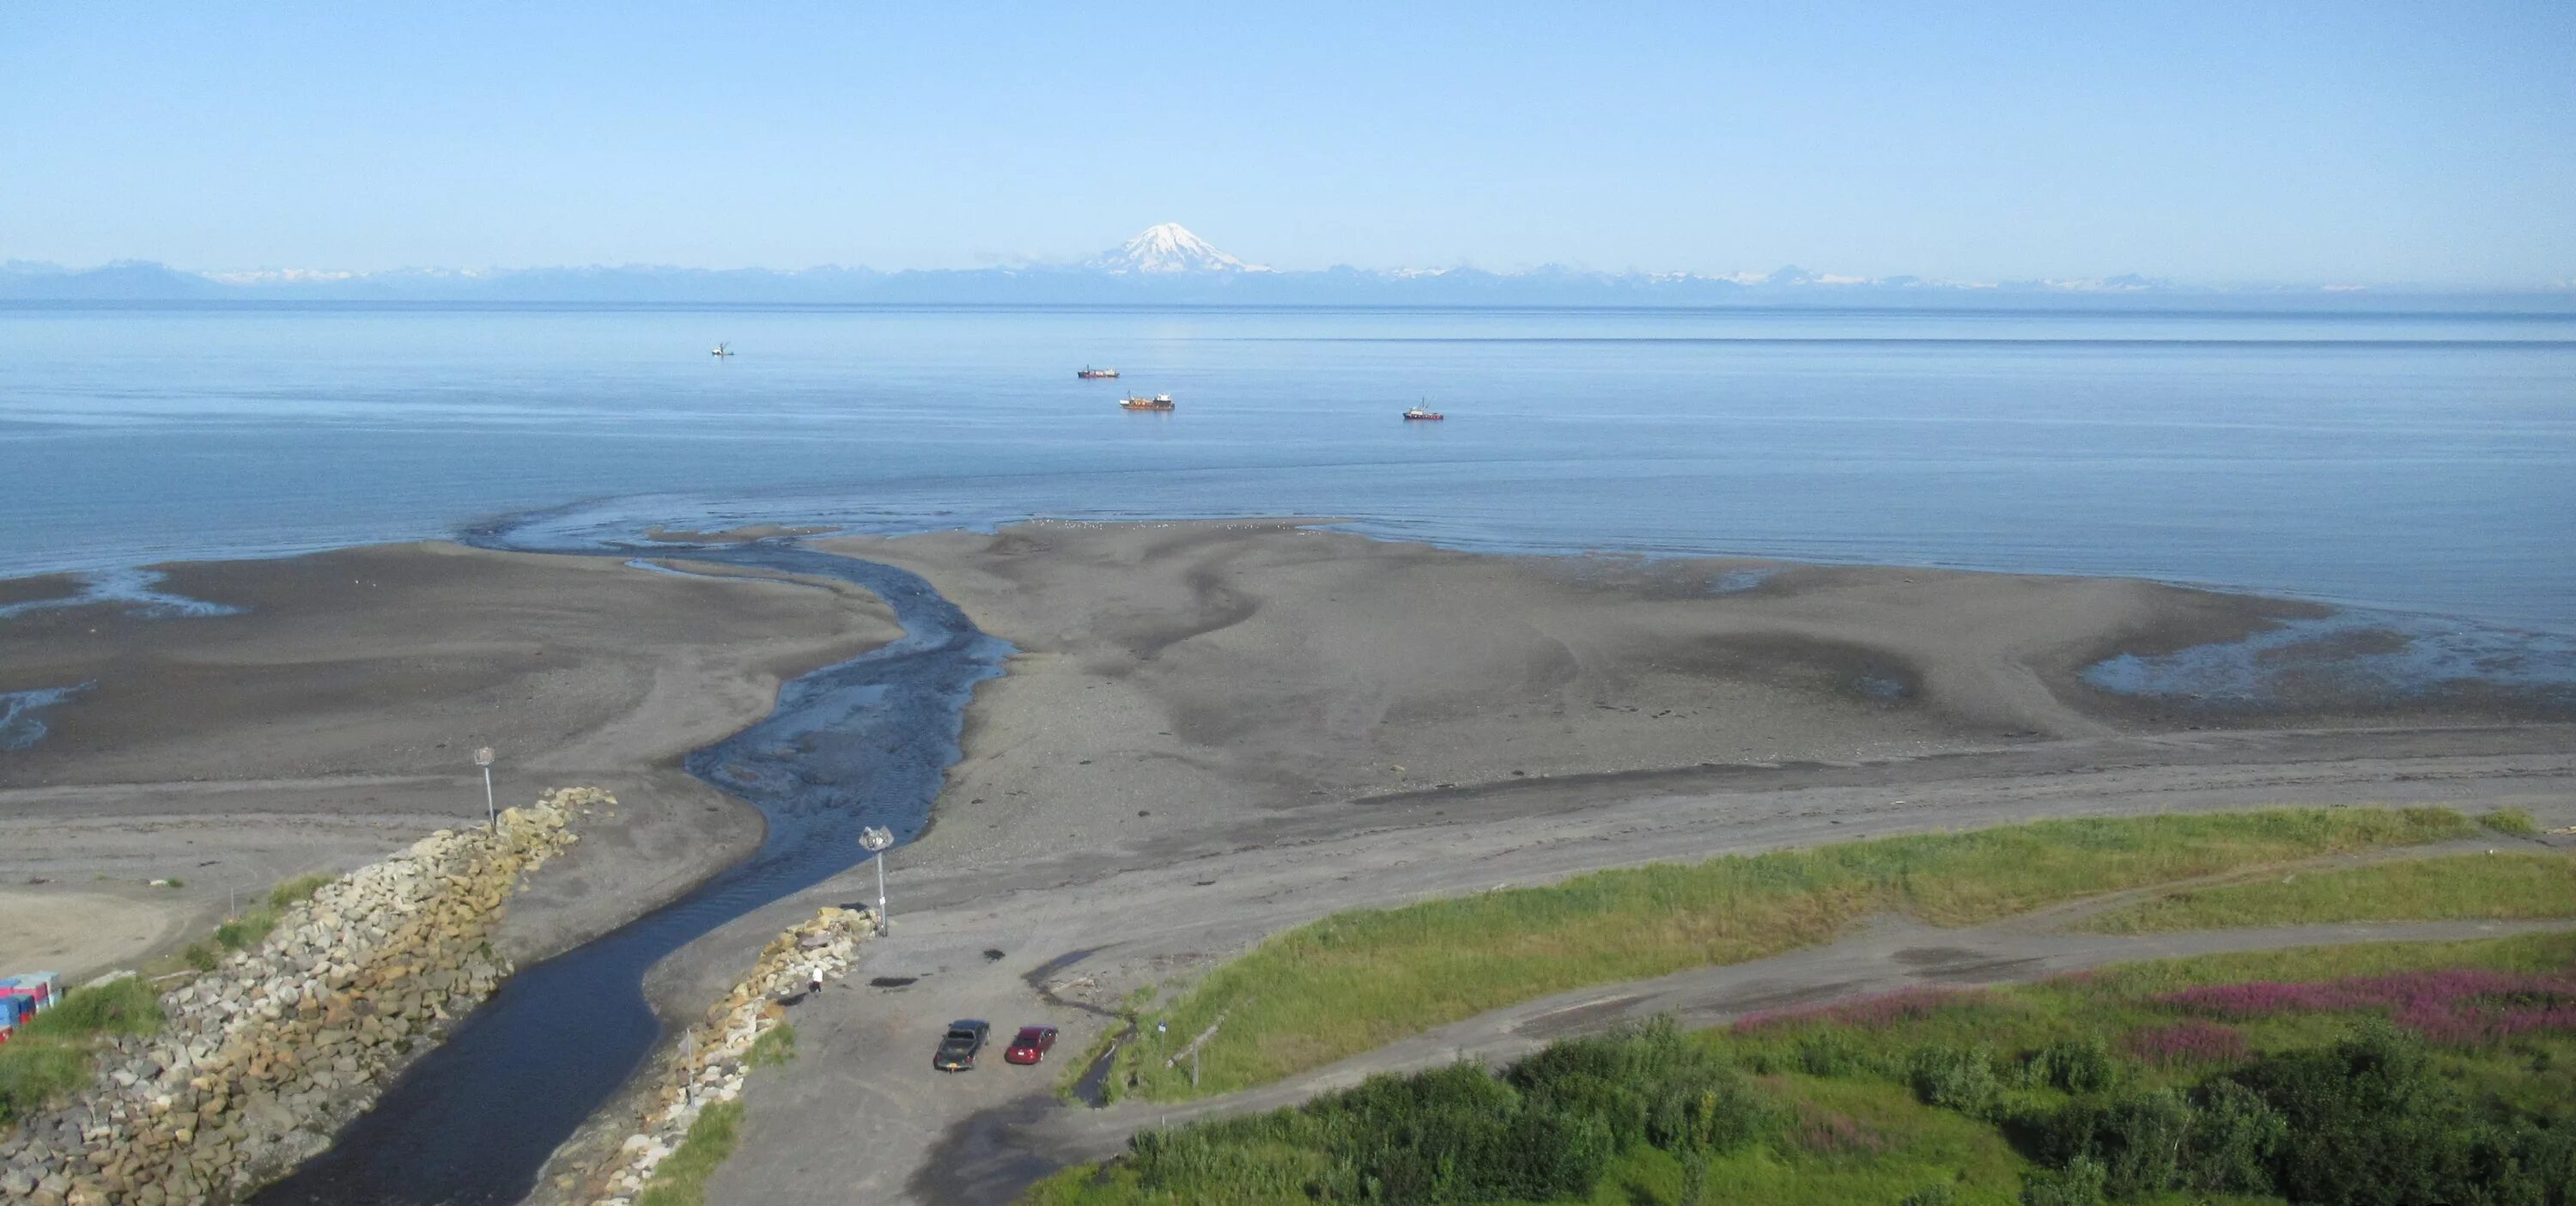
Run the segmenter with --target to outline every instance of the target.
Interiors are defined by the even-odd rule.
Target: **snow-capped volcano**
[[[1156,225],[1093,260],[1092,266],[1114,273],[1131,272],[1161,274],[1223,272],[1265,272],[1269,269],[1248,263],[1218,249],[1176,222]]]

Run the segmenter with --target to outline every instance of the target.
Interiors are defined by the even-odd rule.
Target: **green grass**
[[[657,1166],[638,1200],[638,1206],[704,1206],[706,1180],[739,1146],[744,1114],[743,1106],[737,1101],[713,1103],[701,1110],[681,1145]]]
[[[1167,1038],[1134,1043],[1120,1053],[1118,1084],[1134,1076],[1138,1093],[1158,1100],[1218,1094],[1277,1080],[1448,1022],[1556,992],[1753,959],[1830,941],[1870,914],[1898,912],[1941,925],[1974,924],[2082,896],[2336,853],[2460,838],[2475,832],[2469,820],[2447,809],[2307,809],[2113,819],[2060,820],[1964,833],[1891,838],[1760,855],[1593,873],[1555,885],[1334,915],[1276,936],[1211,974],[1156,1017],[1170,1022]],[[1228,1020],[1202,1052],[1203,1080],[1196,1090],[1160,1057],[1206,1027],[1222,1011]]]
[[[338,877],[328,874],[310,874],[280,883],[272,889],[267,899],[268,908],[281,913],[293,905],[310,899],[319,889],[336,881]]]
[[[2301,873],[2281,879],[2177,892],[2086,920],[2080,929],[2117,934],[2289,924],[2371,921],[2491,920],[2576,917],[2576,859],[2561,854],[2476,854],[2396,862],[2325,872]]]
[[[2517,808],[2501,808],[2479,815],[2476,819],[2483,826],[2498,833],[2516,837],[2530,838],[2539,836],[2541,829],[2527,811]]]
[[[1935,1182],[1951,1186],[1957,1206],[2004,1206],[2013,1202],[2027,1164],[1993,1128],[1951,1112],[1924,1106],[1899,1085],[1789,1075],[1764,1078],[1761,1083],[1793,1116],[1791,1130],[1771,1141],[1714,1158],[1708,1164],[1709,1201],[1759,1206],[1839,1206],[1846,1203],[1893,1203]],[[1628,1155],[1593,1200],[1625,1206],[1638,1200],[1672,1204],[1680,1199],[1681,1167],[1667,1153],[1647,1148]],[[1840,1143],[1818,1141],[1827,1124],[1837,1120],[1848,1125]],[[1635,1165],[1667,1166],[1650,1171]]]
[[[792,1024],[782,1022],[774,1028],[761,1034],[754,1042],[746,1054],[746,1063],[751,1069],[782,1065],[792,1061],[797,1056],[797,1036]]]
[[[1915,1190],[1936,1182],[1953,1187],[1957,1206],[2010,1206],[2027,1164],[1994,1129],[1951,1112],[1920,1105],[1901,1086],[1779,1075],[1757,1081],[1757,1092],[1792,1122],[1783,1132],[1746,1148],[1707,1157],[1704,1202],[1762,1206],[1845,1206],[1850,1203],[1895,1203]],[[1019,1201],[1030,1206],[1310,1206],[1303,1193],[1227,1194],[1199,1184],[1184,1190],[1149,1190],[1132,1169],[1116,1164],[1070,1167],[1032,1186]],[[1686,1174],[1681,1157],[1642,1143],[1619,1153],[1591,1195],[1550,1206],[1667,1206],[1680,1202]],[[1848,1126],[1835,1132],[1857,1146],[1815,1142],[1828,1119]]]
[[[1851,1022],[1818,1012],[1699,1034],[1693,1039],[1729,1065],[1755,1073],[1752,1085],[1775,1106],[1780,1121],[1756,1143],[1706,1156],[1703,1202],[1779,1206],[1899,1202],[1931,1185],[1946,1186],[1955,1206],[2012,1204],[2033,1164],[2014,1144],[2014,1128],[2075,1098],[2020,1072],[2029,1053],[2071,1040],[2111,1044],[2120,1082],[2190,1086],[2212,1068],[2159,1068],[2116,1057],[2118,1037],[2141,1026],[2171,1023],[2182,1016],[2151,998],[2183,987],[2253,980],[2309,980],[2449,968],[2542,972],[2576,968],[2576,934],[2547,934],[2462,942],[2365,944],[2141,962],[2032,984],[1960,993],[1900,1017]],[[2433,1067],[2485,1116],[2522,1115],[2550,1128],[2576,1124],[2576,1035],[2526,1034],[2488,1051],[2438,1051]],[[1064,1169],[1021,1199],[1032,1206],[1181,1206],[1185,1203],[1305,1203],[1302,1195],[1235,1196],[1145,1188],[1131,1161]],[[1983,1117],[1921,1104],[1905,1082],[1910,1057],[1927,1046],[1992,1051],[2003,1088],[2002,1106]],[[1641,1144],[1622,1149],[1590,1196],[1545,1206],[1682,1206],[1687,1156]],[[2311,1049],[2347,1038],[2371,1023],[2370,1015],[2285,1015],[2237,1023],[2253,1053]],[[2251,1206],[2278,1198],[2160,1193],[2130,1200],[2150,1206]],[[1234,1162],[1289,1165],[1295,1151],[1254,1146],[1237,1149]],[[1183,1127],[1194,1132],[1231,1125],[1239,1137],[1269,1133],[1238,1121]]]
[[[309,899],[319,888],[334,882],[337,877],[326,874],[313,874],[280,883],[268,893],[263,902],[236,916],[219,923],[212,935],[215,944],[224,950],[240,950],[256,948],[273,932],[285,911],[294,905]],[[182,959],[202,971],[210,971],[220,957],[217,950],[193,943]]]
[[[94,1048],[102,1038],[114,1035],[149,1035],[157,1032],[164,1021],[156,993],[141,979],[129,978],[96,987],[69,990],[58,1004],[17,1029],[7,1044],[0,1044],[0,1128],[91,1081]]]

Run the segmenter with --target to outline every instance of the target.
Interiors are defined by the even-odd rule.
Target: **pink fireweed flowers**
[[[2248,1044],[2242,1033],[2231,1026],[2198,1019],[2188,1019],[2168,1025],[2144,1027],[2129,1033],[2121,1043],[2129,1054],[2142,1061],[2167,1066],[2195,1063],[2234,1063],[2248,1054]]]
[[[2198,987],[2158,995],[2156,1003],[2209,1017],[2246,1020],[2284,1013],[2379,1012],[2434,1043],[2464,1047],[2481,1046],[2534,1032],[2576,1032],[2576,973],[2536,974],[2473,969],[2449,969],[2303,983],[2259,981]]]

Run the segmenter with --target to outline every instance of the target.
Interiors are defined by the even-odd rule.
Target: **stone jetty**
[[[678,1147],[707,1105],[738,1100],[749,1071],[753,1045],[786,1022],[790,1004],[802,1000],[817,975],[828,984],[842,979],[854,965],[860,945],[876,932],[875,919],[867,911],[825,907],[813,918],[786,930],[764,947],[750,974],[738,983],[675,1043],[646,1102],[641,1124],[570,1199],[596,1206],[630,1206],[651,1178],[654,1169]]]
[[[434,1045],[513,970],[489,941],[523,876],[574,842],[568,817],[615,801],[596,787],[549,791],[536,805],[502,812],[494,830],[438,831],[399,854],[351,873],[285,910],[268,938],[160,997],[168,1022],[157,1036],[117,1038],[100,1049],[98,1078],[89,1092],[60,1109],[34,1116],[0,1142],[0,1199],[50,1206],[149,1206],[230,1203],[327,1147],[333,1134],[367,1107],[396,1072]]]

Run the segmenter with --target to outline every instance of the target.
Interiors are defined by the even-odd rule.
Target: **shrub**
[[[1800,1036],[1793,1050],[1794,1066],[1807,1074],[1820,1077],[1852,1077],[1878,1072],[1876,1062],[1862,1042],[1849,1031],[1840,1029],[1822,1029]]]
[[[2271,1163],[2277,1191],[2294,1201],[2376,1206],[2481,1200],[2486,1195],[2473,1191],[2466,1111],[2450,1088],[2432,1075],[2420,1043],[2393,1028],[2376,1024],[2331,1047],[2287,1052],[2260,1059],[2230,1077],[2261,1097],[2281,1118],[2286,1128]]]
[[[2032,1087],[2052,1087],[2072,1093],[2092,1093],[2110,1089],[2120,1080],[2121,1069],[2105,1041],[2097,1034],[2081,1039],[2055,1042],[2032,1053],[2023,1064],[2023,1083]]]
[[[1983,1048],[1967,1048],[1944,1045],[1931,1045],[1917,1049],[1909,1063],[1907,1080],[1917,1097],[1926,1104],[1980,1115],[1992,1105],[2000,1089],[1989,1051]]]
[[[1707,1156],[1703,1153],[1694,1151],[1683,1157],[1681,1183],[1676,1206],[1708,1206],[1709,1175]]]
[[[1898,1206],[1953,1206],[1956,1196],[1954,1188],[1949,1183],[1935,1182],[1910,1193],[1899,1201]]]
[[[2101,1170],[2100,1192],[2119,1199],[2160,1192],[2183,1181],[2183,1160],[2196,1117],[2190,1105],[2170,1089],[2131,1090],[2105,1099],[2077,1101],[2061,1110],[2046,1132],[2049,1161],[2071,1169],[2079,1162],[2090,1161]]]
[[[211,972],[218,966],[218,958],[214,951],[201,942],[191,943],[182,950],[180,957],[188,966],[202,973]]]
[[[2025,1179],[2019,1198],[2021,1206],[2101,1206],[2105,1202],[2104,1189],[2106,1170],[2097,1162],[2080,1157],[2065,1168],[2035,1170]]]
[[[2270,1165],[2287,1132],[2287,1123],[2262,1097],[2237,1082],[2219,1078],[2197,1092],[2185,1178],[2190,1188],[2204,1192],[2264,1195],[2274,1192]]]

